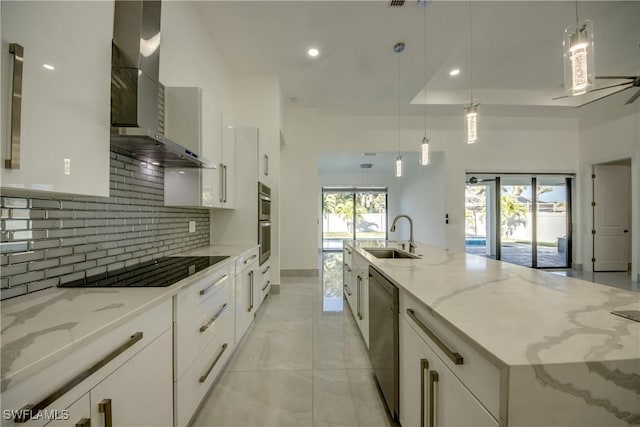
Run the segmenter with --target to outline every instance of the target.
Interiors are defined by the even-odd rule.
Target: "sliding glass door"
[[[468,174],[465,196],[466,237],[465,242],[466,252],[534,268],[569,268],[571,261],[570,257],[571,249],[570,227],[571,215],[571,176],[566,175],[484,174]]]
[[[387,188],[323,188],[322,195],[322,247],[324,251],[341,250],[345,239],[378,240],[387,240]]]

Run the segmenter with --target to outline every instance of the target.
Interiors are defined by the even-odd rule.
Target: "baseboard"
[[[314,277],[319,275],[319,269],[280,269],[280,277]]]
[[[571,268],[574,270],[581,271],[583,270],[583,264],[581,263],[573,263]]]
[[[269,293],[274,294],[280,294],[280,284],[271,284],[270,290]]]

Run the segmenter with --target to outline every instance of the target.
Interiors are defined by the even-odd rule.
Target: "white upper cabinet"
[[[84,2],[2,1],[1,5],[2,128],[1,140],[2,154],[2,187],[46,192],[98,196],[109,196],[110,99],[111,49],[114,1]],[[16,44],[23,48],[22,61],[10,52],[10,44]],[[20,118],[19,150],[12,136],[11,123],[15,123],[13,132],[16,136],[18,114]],[[18,71],[22,65],[22,79],[14,79],[14,71]],[[13,155],[12,169],[4,162]],[[21,101],[21,106],[12,107],[13,99]]]

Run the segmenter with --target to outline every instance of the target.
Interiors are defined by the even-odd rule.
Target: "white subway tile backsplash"
[[[145,164],[124,155],[111,152],[111,193],[109,197],[73,197],[58,199],[19,197],[0,197],[0,212],[2,265],[0,298],[4,299],[107,271],[159,257],[178,253],[209,244],[209,214],[207,210],[163,207],[164,169]],[[196,220],[197,233],[188,233],[188,220]]]

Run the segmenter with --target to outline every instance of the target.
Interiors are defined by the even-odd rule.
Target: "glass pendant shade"
[[[579,25],[573,24],[565,29],[563,42],[564,54],[564,84],[567,95],[574,96],[586,93],[594,88],[595,78],[594,46],[593,35],[593,21],[586,20]]]
[[[472,144],[478,142],[477,124],[478,122],[478,106],[473,104],[465,107],[466,133],[466,140],[467,144]]]
[[[398,177],[402,177],[402,156],[400,155],[399,154],[396,158],[395,176]]]
[[[429,141],[425,136],[422,141],[421,145],[420,156],[420,162],[419,164],[424,166],[429,165],[430,161],[430,152]]]

